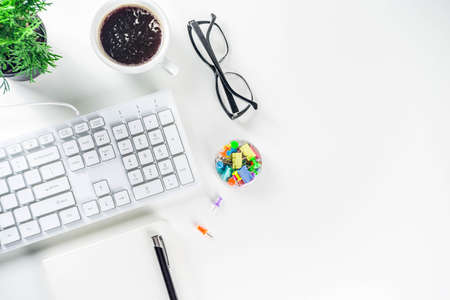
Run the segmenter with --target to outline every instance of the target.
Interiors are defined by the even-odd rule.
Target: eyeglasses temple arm
[[[220,78],[222,83],[231,108],[235,107],[238,111],[237,105],[232,95],[238,97],[251,105],[254,109],[258,109],[258,104],[250,99],[242,96],[235,92],[228,83],[221,68],[219,63],[209,42],[208,43],[210,33],[215,21],[216,17],[214,14],[211,14],[213,20],[211,21],[207,31],[207,36],[206,38],[198,25],[197,21],[191,21],[189,24],[194,30],[211,59],[215,68],[214,72],[215,71]]]

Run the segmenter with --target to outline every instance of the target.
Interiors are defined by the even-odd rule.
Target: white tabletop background
[[[1,104],[42,101],[68,101],[86,113],[164,88],[173,91],[203,182],[201,190],[195,198],[184,198],[148,209],[169,220],[187,242],[196,277],[198,299],[356,299],[448,299],[450,295],[450,217],[450,87],[450,3],[444,0],[387,1],[328,0],[310,1],[205,0],[191,1],[157,0],[171,21],[173,37],[168,55],[181,69],[174,79],[159,69],[140,75],[125,75],[110,69],[97,58],[91,48],[89,34],[91,19],[103,1],[56,0],[42,17],[47,28],[49,40],[55,51],[63,56],[53,74],[41,75],[33,85],[12,83],[11,92],[1,98]],[[228,120],[216,100],[212,73],[196,56],[187,37],[186,24],[191,19],[207,19],[212,11],[229,39],[231,51],[223,69],[240,72],[247,78],[260,103],[260,108],[249,122],[243,124]],[[242,191],[228,189],[214,174],[212,159],[217,147],[234,137],[250,140],[261,149],[264,163],[263,171],[254,184]],[[61,122],[72,117],[71,111],[57,108],[0,109],[1,138],[5,138]],[[37,259],[30,255],[8,262],[0,271],[0,298],[10,300],[27,294],[18,284],[40,286],[27,271]],[[209,242],[195,232],[191,221],[208,218],[208,199],[219,192],[225,199],[223,211],[215,218],[209,218],[207,223],[217,238]]]

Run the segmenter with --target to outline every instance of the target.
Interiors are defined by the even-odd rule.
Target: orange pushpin
[[[208,236],[209,238],[213,238],[213,237],[206,228],[199,225],[197,225],[197,230],[199,230],[204,236]]]

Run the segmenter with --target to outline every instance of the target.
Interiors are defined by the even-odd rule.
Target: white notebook
[[[176,254],[180,253],[173,236],[159,230],[154,230],[154,226],[144,226],[73,250],[45,259],[43,263],[49,286],[55,300],[101,299],[116,300],[130,299],[137,300],[168,300],[168,295],[153,246],[151,235],[161,233],[164,238],[172,265],[171,269],[173,280],[179,296],[183,294],[182,285],[174,269],[178,259]]]

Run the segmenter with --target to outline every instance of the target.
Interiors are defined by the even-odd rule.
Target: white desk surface
[[[180,66],[180,74],[172,79],[162,69],[134,76],[117,73],[105,66],[90,49],[89,32],[91,18],[102,1],[79,1],[56,0],[43,16],[51,46],[64,56],[53,73],[39,77],[36,84],[12,84],[12,92],[0,98],[4,104],[28,101],[69,101],[85,113],[163,88],[173,90],[204,184],[199,196],[148,209],[169,220],[188,241],[197,276],[199,299],[409,299],[448,299],[450,295],[450,203],[450,88],[450,7],[446,0],[388,1],[323,0],[317,1],[198,0],[194,1],[158,0],[171,21],[173,38],[168,55]],[[231,52],[223,68],[245,74],[261,103],[260,109],[250,123],[242,124],[228,120],[220,109],[215,96],[213,76],[193,52],[185,27],[189,19],[207,19],[212,11],[229,38]],[[237,191],[229,189],[216,178],[211,163],[215,149],[230,137],[246,138],[256,144],[263,154],[264,168],[261,177],[248,189]],[[71,112],[57,108],[27,108],[18,110],[0,110],[1,137],[6,137],[71,118]],[[0,269],[0,299],[11,299],[25,291],[7,292],[14,286],[8,273],[30,285],[39,286],[26,271],[35,260],[31,254]],[[207,222],[218,238],[213,241],[202,240],[192,228],[191,222],[205,217],[208,209],[207,196],[219,192],[225,199],[222,215]]]

